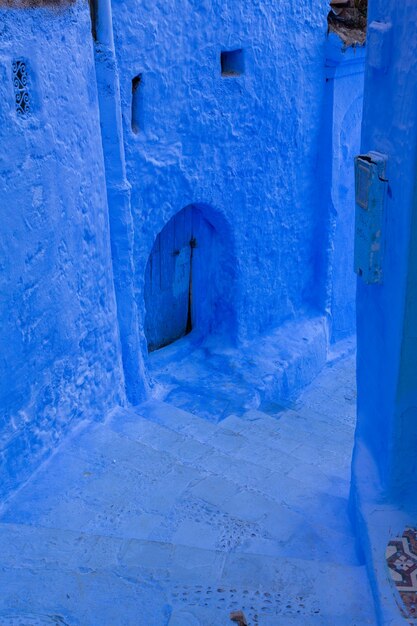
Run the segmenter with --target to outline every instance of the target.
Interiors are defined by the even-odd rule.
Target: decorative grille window
[[[28,116],[30,112],[30,98],[28,88],[28,79],[26,63],[22,60],[15,60],[12,65],[13,71],[13,79],[15,95],[15,104],[16,112],[19,117],[24,118]]]

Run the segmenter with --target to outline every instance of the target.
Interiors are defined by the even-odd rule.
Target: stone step
[[[287,398],[289,393],[302,388],[311,381],[327,362],[327,322],[323,317],[309,318],[309,331],[298,319],[288,321],[270,333],[264,334],[255,340],[240,342],[239,347],[232,347],[226,338],[213,335],[197,345],[191,336],[185,338],[151,354],[148,361],[149,370],[155,377],[155,385],[170,403],[214,422],[230,413],[236,413],[274,398]]]
[[[180,616],[191,615],[190,621],[183,622],[183,626],[230,624],[229,615],[231,610],[243,610],[250,625],[265,626],[297,622],[301,624],[343,624],[347,626],[375,624],[366,575],[363,567],[342,566],[329,563],[316,563],[294,558],[277,559],[255,554],[249,555],[230,554],[178,545],[105,536],[74,531],[0,523],[0,583],[2,590],[0,616],[38,616],[39,622],[21,621],[26,624],[67,623],[71,625],[112,626],[119,623],[125,626],[176,625]],[[53,615],[62,622],[44,621]],[[2,624],[14,623],[0,620]]]
[[[259,449],[262,464],[272,462],[281,472],[286,462],[290,463],[290,455],[294,455],[294,461],[314,457],[314,464],[321,460],[324,467],[330,460],[333,467],[346,471],[350,464],[350,451],[353,438],[353,430],[349,434],[341,433],[334,426],[329,437],[329,425],[325,423],[326,434],[320,430],[320,422],[312,424],[292,411],[285,412],[279,420],[259,411],[249,411],[241,417],[231,415],[219,424],[213,424],[166,403],[158,401],[150,401],[137,407],[135,411],[138,415],[170,430],[192,438],[229,454],[235,454],[239,458]],[[340,455],[340,449],[345,453]]]
[[[306,442],[306,435],[312,444],[328,452],[334,449],[335,444],[345,447],[349,445],[353,438],[354,427],[342,423],[338,423],[336,418],[332,418],[331,423],[327,417],[317,413],[311,420],[311,414],[307,417],[298,411],[287,409],[273,416],[258,410],[252,409],[238,416],[231,414],[217,424],[209,422],[190,413],[165,402],[155,400],[151,400],[132,409],[138,414],[173,431],[193,436],[202,442],[207,441],[215,432],[226,430],[253,439],[263,440],[266,444],[278,449],[294,449],[299,445]]]
[[[124,411],[122,416],[113,420],[111,425],[117,430],[158,450],[167,450],[177,461],[223,479],[226,475],[230,482],[281,504],[296,512],[315,519],[319,525],[352,536],[347,514],[347,498],[332,495],[320,489],[323,482],[315,485],[315,491],[306,488],[302,482],[288,476],[288,472],[301,465],[298,458],[292,458],[285,466],[283,456],[279,457],[281,463],[278,471],[272,471],[264,466],[235,456],[232,452],[222,451],[215,447],[219,440],[215,436],[204,443],[199,442],[190,437],[150,422],[133,412]],[[309,469],[305,476],[310,480],[318,471]],[[224,431],[217,430],[220,434],[224,436]],[[264,450],[263,442],[260,453]]]
[[[214,424],[164,402],[150,401],[135,409],[118,409],[102,423],[94,423],[75,433],[10,501],[0,520],[0,625],[44,626],[65,623],[71,626],[213,626],[230,625],[230,611],[243,610],[251,626],[307,625],[347,626],[376,624],[365,569],[358,564],[347,513],[349,447],[353,428],[343,417],[332,420],[332,390],[329,386],[327,410],[315,413],[316,391],[286,410],[264,400],[260,410],[249,409]],[[308,411],[303,410],[309,396],[311,402]]]
[[[319,510],[313,498],[310,505],[299,494],[298,511],[294,497],[292,507],[280,496],[276,500],[270,494],[248,487],[245,480],[239,480],[239,466],[230,462],[227,471],[236,476],[236,481],[197,463],[186,465],[170,453],[157,450],[123,433],[126,417],[135,419],[135,429],[142,430],[140,419],[125,412],[116,414],[104,425],[92,425],[60,448],[60,453],[40,470],[26,489],[16,496],[2,516],[2,521],[73,530],[143,539],[151,539],[219,550],[280,555],[293,554],[304,558],[356,564],[357,559],[350,529],[344,526],[331,528],[325,514],[334,503],[322,493],[323,508]],[[295,488],[295,481],[285,484],[285,476],[281,490]],[[145,433],[157,428],[154,424],[145,421]],[[260,480],[269,476],[263,472],[256,477]],[[344,519],[334,514],[330,519]],[[155,434],[161,436],[160,427]],[[205,459],[214,459],[210,454]]]
[[[238,461],[242,466],[247,464],[258,466],[268,471],[287,476],[318,490],[336,497],[347,498],[349,493],[350,459],[351,442],[328,443],[315,439],[298,430],[298,439],[287,435],[288,425],[282,420],[278,421],[265,415],[260,419],[261,412],[256,411],[257,421],[232,416],[217,426],[163,402],[152,401],[139,406],[135,411],[138,415],[189,439],[183,445],[184,455],[188,449],[191,455],[204,457],[204,447],[208,446],[206,456],[212,454],[222,454]],[[172,444],[174,448],[179,439],[165,431],[161,431],[161,443],[157,443],[156,430],[149,428],[147,434],[142,434],[153,445],[162,447]],[[142,425],[127,417],[130,422],[130,435],[135,436],[141,431]],[[329,464],[332,468],[332,473],[328,473]]]

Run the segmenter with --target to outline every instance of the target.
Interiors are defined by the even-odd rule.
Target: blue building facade
[[[330,343],[354,334],[353,222],[352,157],[358,149],[363,83],[363,48],[346,48],[336,36],[326,37],[327,4],[314,0],[306,3],[246,2],[128,2],[68,3],[27,7],[24,2],[1,7],[3,42],[0,59],[2,160],[1,307],[2,460],[3,496],[21,484],[72,428],[86,420],[102,419],[112,407],[141,401],[149,395],[147,363],[150,332],[156,334],[155,346],[164,344],[164,331],[146,325],[153,305],[166,296],[155,292],[166,281],[170,288],[167,307],[180,298],[178,335],[192,328],[196,341],[213,334],[234,346],[258,338],[290,321],[307,334],[314,327],[316,359],[300,350],[300,364],[289,385],[293,393],[324,364]],[[158,287],[151,276],[150,261],[159,273]],[[195,239],[192,261],[187,245]]]

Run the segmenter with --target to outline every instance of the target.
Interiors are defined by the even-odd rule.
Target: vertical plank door
[[[191,261],[192,219],[192,207],[187,207],[172,218],[157,237],[150,256],[146,270],[145,281],[145,304],[146,308],[145,329],[149,352],[169,344],[185,335],[189,329],[189,312]]]

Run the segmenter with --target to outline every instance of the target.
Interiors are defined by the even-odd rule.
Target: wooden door
[[[171,343],[191,330],[191,283],[193,244],[193,223],[192,207],[187,207],[172,218],[157,237],[147,265],[145,279],[145,304],[146,308],[145,329],[149,352]]]

